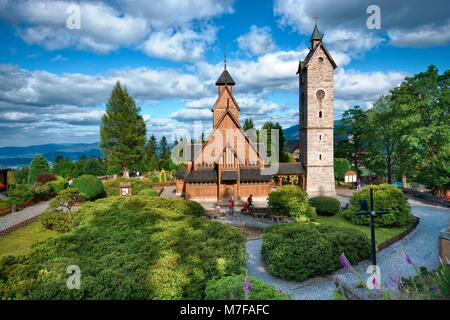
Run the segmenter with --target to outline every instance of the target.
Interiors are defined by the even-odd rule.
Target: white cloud
[[[258,55],[269,52],[273,51],[276,47],[273,41],[269,27],[259,27],[252,25],[249,32],[245,34],[240,36],[237,40],[239,48],[244,51],[249,52],[252,54]]]
[[[280,25],[290,27],[302,34],[308,35],[312,32],[314,24],[313,15],[319,15],[319,29],[325,33],[325,40],[336,50],[366,51],[376,46],[383,41],[383,32],[388,34],[390,41],[393,45],[415,47],[422,47],[446,44],[450,43],[448,33],[450,22],[448,15],[450,8],[450,2],[437,0],[426,1],[420,0],[399,1],[385,0],[374,1],[370,0],[338,0],[334,1],[324,0],[274,0],[274,12],[279,19]],[[366,28],[366,21],[369,16],[366,12],[368,5],[377,4],[381,10],[381,32],[371,31]]]
[[[188,61],[197,60],[203,57],[206,47],[215,41],[216,35],[216,30],[212,27],[207,28],[207,29],[197,32],[188,29],[178,30],[177,31],[169,29],[152,33],[150,36],[141,46],[142,51],[148,55],[175,61]]]
[[[181,109],[181,110],[174,112],[170,114],[170,118],[181,122],[205,121],[212,121],[212,113],[210,109]]]

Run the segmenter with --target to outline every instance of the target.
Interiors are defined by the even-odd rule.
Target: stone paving
[[[406,263],[403,250],[409,255],[415,265],[424,266],[431,270],[439,267],[438,248],[438,238],[440,230],[448,226],[450,222],[450,209],[429,205],[413,200],[409,200],[414,215],[420,218],[420,222],[414,231],[401,240],[381,251],[377,255],[377,261],[381,271],[381,279],[383,287],[394,287],[388,278],[392,277],[403,277],[415,275],[413,267]],[[357,282],[356,276],[341,270],[327,276],[313,278],[303,282],[288,281],[277,278],[271,275],[266,271],[261,254],[262,240],[253,240],[246,243],[246,248],[248,256],[246,264],[250,274],[283,291],[288,294],[294,299],[306,300],[319,299],[331,299],[335,288],[334,281],[337,276],[346,283],[354,286]],[[363,261],[354,268],[365,278],[367,268],[371,263],[367,261]]]
[[[42,214],[48,207],[49,201],[44,201],[26,208],[22,210],[15,213],[11,213],[7,215],[0,218],[0,232],[6,229],[14,226],[28,219],[33,218]]]
[[[176,190],[175,186],[165,186],[163,191],[160,196],[160,197],[165,198],[178,198],[180,197],[176,195]]]

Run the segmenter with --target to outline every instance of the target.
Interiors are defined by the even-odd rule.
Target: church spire
[[[312,45],[312,49],[315,49],[317,46],[322,40],[323,35],[320,32],[317,25],[318,16],[314,16],[315,24],[315,26],[313,32],[311,36],[311,40],[310,40]]]
[[[226,51],[226,47],[225,45],[224,62],[224,69],[221,75],[217,81],[216,81],[215,85],[220,87],[223,86],[234,86],[235,84],[234,80],[233,79],[227,70],[227,60]],[[219,91],[220,93],[220,89],[219,87]]]

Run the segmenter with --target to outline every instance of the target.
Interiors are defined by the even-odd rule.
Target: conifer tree
[[[146,136],[146,129],[144,120],[140,113],[140,108],[136,105],[134,100],[128,93],[127,89],[122,87],[119,82],[117,82],[106,105],[106,112],[103,116],[100,131],[101,140],[100,145],[104,156],[109,166],[120,166],[122,170],[122,175],[127,178],[129,177],[129,168],[137,166],[142,160]]]

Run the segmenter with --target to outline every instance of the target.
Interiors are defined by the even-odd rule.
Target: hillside
[[[8,167],[14,168],[23,166],[27,166],[36,155],[41,154],[49,161],[54,162],[57,156],[63,156],[68,158],[71,160],[78,160],[83,154],[87,159],[93,156],[98,157],[103,157],[98,143],[88,144],[79,144],[54,144],[36,145],[24,147],[4,147],[0,148],[0,168],[5,167],[10,168]]]

